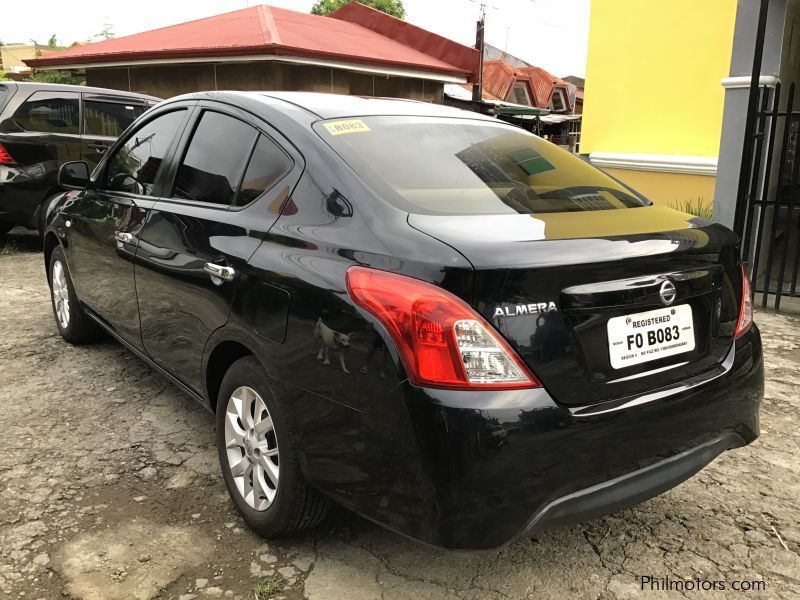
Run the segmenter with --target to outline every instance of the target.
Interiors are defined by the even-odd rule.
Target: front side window
[[[171,197],[182,199],[225,205],[233,205],[244,170],[259,132],[251,126],[235,118],[212,111],[206,111],[202,115],[178,169]]]
[[[36,92],[18,108],[13,117],[14,122],[21,130],[31,132],[73,134],[79,134],[79,99],[77,93],[70,93]]]
[[[147,123],[130,136],[109,160],[109,164],[105,177],[105,189],[146,195],[152,195],[154,185],[161,170],[162,164],[171,145],[178,134],[186,114],[186,109],[181,109],[164,114]]]
[[[146,110],[148,106],[137,104],[130,104],[92,100],[84,100],[84,115],[85,133],[91,135],[113,137],[119,137],[128,126]]]
[[[410,213],[471,215],[478,214],[527,214],[624,209],[650,205],[648,201],[604,173],[575,156],[519,128],[495,122],[456,118],[383,116],[317,122],[313,128],[373,190],[386,200]]]

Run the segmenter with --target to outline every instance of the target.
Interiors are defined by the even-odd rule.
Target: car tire
[[[227,488],[237,509],[250,528],[261,536],[269,538],[287,535],[314,527],[324,520],[329,508],[329,501],[306,483],[298,463],[295,438],[286,412],[268,379],[265,370],[254,356],[238,359],[229,369],[223,379],[218,397],[216,410],[217,442],[220,463]]]
[[[48,279],[51,291],[51,301],[57,328],[61,336],[69,343],[79,345],[95,341],[101,337],[101,332],[98,326],[89,318],[78,299],[75,293],[63,251],[60,247],[56,247],[51,254],[48,270]]]

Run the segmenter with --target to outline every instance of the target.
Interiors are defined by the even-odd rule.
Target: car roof
[[[290,103],[300,107],[324,119],[338,118],[352,116],[389,115],[430,116],[472,118],[479,117],[477,113],[463,110],[439,104],[412,100],[392,98],[352,96],[335,94],[308,92],[267,92],[263,95]]]
[[[237,99],[275,107],[276,103],[287,103],[318,119],[333,119],[338,118],[386,115],[399,116],[423,116],[477,119],[495,121],[492,117],[439,104],[412,100],[389,98],[353,96],[337,94],[312,92],[272,92],[211,91],[186,94],[169,100],[171,101],[207,99],[227,102],[236,104]]]
[[[54,83],[15,81],[3,81],[2,84],[12,84],[23,91],[69,91],[81,93],[87,93],[111,96],[124,96],[130,98],[140,98],[158,102],[162,100],[157,97],[139,93],[80,85],[60,84]]]

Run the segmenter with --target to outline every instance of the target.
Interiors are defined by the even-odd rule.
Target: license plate
[[[690,305],[676,306],[612,318],[608,321],[607,328],[610,360],[613,368],[618,369],[691,351],[695,346],[692,310]]]

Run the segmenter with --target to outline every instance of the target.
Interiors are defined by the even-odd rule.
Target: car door
[[[67,209],[69,226],[67,258],[78,297],[118,335],[138,349],[142,349],[134,276],[134,261],[140,232],[168,170],[168,161],[177,146],[177,141],[188,119],[190,106],[172,106],[154,115],[126,136],[94,175],[91,187],[78,195]]]
[[[246,112],[206,102],[197,108],[192,124],[186,128],[180,161],[176,160],[169,199],[159,199],[148,217],[139,242],[136,271],[137,293],[144,347],[153,360],[196,391],[202,392],[201,365],[204,347],[212,332],[227,322],[237,283],[244,268],[274,222],[288,194],[287,186],[277,184],[298,176],[297,160],[274,140],[274,132]]]
[[[91,170],[99,163],[105,153],[120,135],[140,116],[150,107],[141,99],[110,95],[82,93],[82,118],[81,157],[89,163]]]

